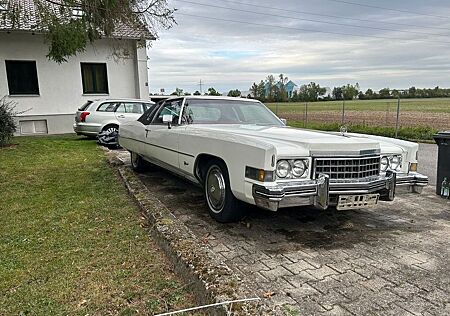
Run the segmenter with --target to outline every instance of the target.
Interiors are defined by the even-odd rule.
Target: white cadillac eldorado
[[[375,206],[379,200],[393,201],[397,189],[401,187],[418,194],[428,183],[428,177],[417,173],[417,163],[418,145],[411,142],[369,135],[315,131],[288,127],[264,105],[258,101],[238,98],[188,96],[171,98],[143,115],[139,120],[121,124],[119,131],[119,144],[131,152],[132,168],[138,171],[142,170],[148,161],[203,186],[211,217],[220,222],[238,221],[244,214],[241,201],[276,212],[279,208],[311,205],[323,209],[335,206],[338,210],[359,209]]]

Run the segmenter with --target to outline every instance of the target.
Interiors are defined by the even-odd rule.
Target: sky
[[[277,76],[282,73],[299,86],[313,81],[325,87],[331,87],[359,83],[362,90],[370,88],[378,90],[386,87],[400,89],[411,87],[450,87],[450,1],[443,0],[277,0],[169,0],[170,6],[176,8],[175,17],[178,24],[168,30],[158,31],[159,39],[153,42],[149,50],[149,90],[154,93],[164,89],[168,95],[177,87],[191,93],[200,89],[199,82],[203,81],[203,92],[212,87],[221,92],[227,92],[232,89],[249,90],[252,84],[266,78],[270,74]]]

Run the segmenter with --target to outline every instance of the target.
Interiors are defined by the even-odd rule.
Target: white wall
[[[106,39],[100,40],[87,47],[86,51],[76,56],[71,57],[67,63],[58,64],[47,59],[48,48],[41,35],[34,35],[27,33],[0,33],[0,97],[9,94],[5,66],[5,60],[36,60],[40,96],[8,96],[17,103],[16,111],[32,110],[26,112],[22,117],[41,116],[47,117],[68,115],[73,116],[79,106],[89,99],[102,98],[148,98],[148,88],[147,57],[144,48],[136,49],[136,41],[130,40],[117,41]],[[98,62],[107,63],[109,95],[83,95],[80,62]],[[119,45],[128,51],[129,55],[121,55],[121,58],[113,57],[113,47]],[[72,132],[72,125],[62,131],[59,123],[58,127],[54,129],[49,126],[49,133]],[[51,118],[49,122],[56,118]]]

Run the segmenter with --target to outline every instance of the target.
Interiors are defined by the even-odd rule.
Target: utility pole
[[[199,86],[200,88],[200,92],[202,96],[203,94],[203,84],[201,79],[200,78]]]

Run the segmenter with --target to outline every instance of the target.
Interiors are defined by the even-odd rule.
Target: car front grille
[[[326,174],[332,179],[359,179],[374,176],[378,176],[380,172],[380,157],[369,157],[347,158],[315,158],[315,172],[316,176],[319,174]]]

